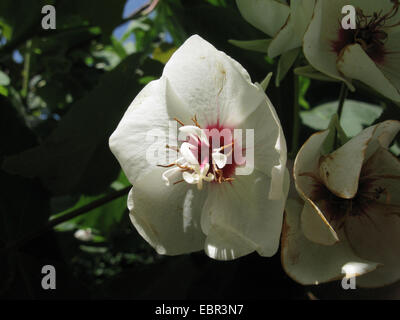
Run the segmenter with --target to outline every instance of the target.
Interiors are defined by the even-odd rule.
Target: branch
[[[152,12],[158,4],[161,1],[159,0],[150,0],[132,13],[127,17],[122,20],[125,22],[134,19],[135,19],[143,15],[146,15]]]
[[[107,203],[127,194],[131,188],[131,186],[129,186],[117,191],[109,194],[101,198],[86,205],[71,211],[59,217],[52,220],[48,221],[46,225],[39,229],[18,240],[12,242],[8,244],[0,250],[0,252],[10,250],[21,246],[33,239],[36,238],[50,230],[57,225],[90,211]]]
[[[348,89],[347,85],[343,82],[342,81],[339,97],[339,101],[338,110],[337,112],[339,120],[340,120],[342,115],[344,104],[348,94]]]

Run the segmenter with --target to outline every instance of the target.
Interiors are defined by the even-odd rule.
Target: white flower
[[[400,23],[399,4],[397,0],[317,0],[314,15],[304,38],[304,53],[307,59],[314,68],[332,77],[347,82],[352,89],[351,79],[359,80],[385,96],[395,101],[400,101]],[[341,23],[343,16],[341,8],[346,5],[352,5],[356,8],[357,14],[356,29],[344,30]]]
[[[325,156],[321,155],[321,149],[329,131],[319,132],[310,137],[300,150],[295,160],[294,175],[296,188],[304,203],[293,200],[288,201],[285,223],[282,239],[282,257],[283,265],[288,274],[301,283],[308,284],[324,282],[339,279],[344,276],[343,272],[359,275],[376,270],[361,277],[357,282],[360,286],[374,287],[390,284],[400,279],[400,200],[398,196],[400,191],[400,162],[387,148],[400,129],[400,121],[386,121],[366,129],[332,153]]]
[[[239,9],[244,19],[255,27],[264,32],[269,36],[273,38],[268,48],[268,53],[269,57],[273,58],[288,51],[302,46],[302,42],[304,34],[312,16],[315,3],[315,0],[299,0],[291,1],[289,6],[286,0],[236,0]]]
[[[263,256],[272,256],[278,250],[284,206],[288,187],[288,174],[286,168],[286,146],[282,130],[275,111],[260,85],[252,83],[246,70],[237,62],[196,35],[189,38],[173,55],[166,65],[161,78],[148,84],[138,95],[129,107],[117,128],[110,138],[110,147],[133,186],[128,198],[131,221],[142,236],[161,254],[175,255],[204,249],[210,257],[223,260],[233,259],[256,251]],[[173,161],[169,163],[161,161],[156,164],[149,163],[146,158],[147,151],[157,143]],[[245,143],[241,144],[232,133],[236,129],[254,129],[254,147]],[[245,150],[246,156],[254,153],[254,170],[248,175],[237,175],[238,170],[248,166],[238,156]],[[176,119],[180,133],[187,138],[176,142],[176,131],[171,133],[169,124]],[[229,133],[221,144],[221,132]],[[153,135],[157,137],[159,142],[154,142]]]

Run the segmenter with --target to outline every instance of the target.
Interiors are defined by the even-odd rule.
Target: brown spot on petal
[[[294,265],[299,263],[300,255],[300,253],[298,252],[293,252],[288,256],[290,257],[288,257],[291,264]]]
[[[350,29],[348,30],[343,29],[341,25],[340,25],[337,32],[337,38],[338,39],[331,41],[331,50],[337,54],[339,56],[344,48],[349,45],[354,43],[354,31]]]
[[[286,221],[287,214],[285,208],[284,215],[283,224],[282,228],[281,237],[281,250],[283,251],[286,249],[288,240],[288,235],[290,231],[290,228]]]

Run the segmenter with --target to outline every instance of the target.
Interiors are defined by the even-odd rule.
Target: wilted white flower
[[[140,234],[161,254],[175,255],[204,249],[211,258],[226,260],[237,258],[255,251],[264,256],[271,256],[277,251],[288,184],[288,176],[286,168],[286,146],[282,130],[274,108],[259,84],[253,84],[246,70],[237,62],[196,35],[189,38],[173,55],[166,65],[161,78],[148,84],[138,95],[129,107],[117,128],[110,138],[110,148],[120,163],[133,187],[128,197],[128,206],[132,222]],[[234,134],[237,129],[254,129],[254,144],[243,142]],[[159,154],[158,161],[149,161],[150,149]],[[183,139],[177,139],[175,130],[171,130],[171,122],[176,124]],[[254,168],[248,168],[249,155],[254,155]]]
[[[380,286],[392,283],[400,279],[400,200],[398,196],[400,191],[400,162],[387,148],[400,129],[400,121],[386,121],[366,129],[332,153],[325,155],[321,154],[322,145],[329,134],[328,130],[317,133],[310,137],[300,150],[295,160],[294,171],[295,186],[304,203],[293,200],[288,201],[285,223],[282,239],[282,257],[283,265],[288,274],[301,283],[308,284],[330,281],[341,278],[346,274],[359,275],[378,269],[361,277],[356,283],[365,286]]]
[[[315,69],[332,77],[347,82],[351,88],[350,80],[354,79],[363,82],[383,95],[395,101],[400,101],[400,23],[399,4],[398,0],[317,0],[313,17],[308,29],[304,36],[304,53],[307,59]],[[356,10],[356,29],[344,29],[342,25],[343,14],[341,9],[346,5],[352,5]]]
[[[244,19],[255,27],[264,32],[273,39],[268,48],[268,53],[269,57],[273,58],[285,52],[302,46],[302,42],[304,34],[312,16],[315,3],[315,0],[302,0],[290,1],[290,6],[286,0],[236,0],[239,9]]]

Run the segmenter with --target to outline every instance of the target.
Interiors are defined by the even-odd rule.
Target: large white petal
[[[387,120],[376,125],[376,129],[372,138],[368,145],[365,159],[369,159],[371,155],[375,153],[378,149],[382,147],[384,148],[388,148],[400,130],[400,121],[396,120]]]
[[[337,66],[340,71],[345,76],[353,79],[360,80],[383,95],[395,101],[400,101],[400,85],[397,89],[393,83],[389,80],[377,65],[365,52],[359,44],[352,44],[354,45],[349,45],[344,49],[340,58],[338,59]]]
[[[256,250],[262,256],[272,256],[278,251],[284,206],[289,186],[289,178],[286,172],[284,191],[280,200],[268,200],[270,178],[258,171],[248,176],[235,176],[236,180],[231,183],[227,183],[210,185],[209,194],[202,213],[202,229],[207,235],[205,250],[214,259],[229,259],[249,253]]]
[[[299,1],[292,1],[290,7],[290,15],[284,26],[280,30],[272,41],[268,49],[268,55],[272,58],[276,57],[282,53],[298,47],[302,46],[303,37],[306,30],[310,22],[312,17],[315,4],[315,0],[303,0]]]
[[[345,239],[332,246],[323,246],[310,241],[303,235],[300,225],[300,214],[303,207],[302,203],[288,198],[285,211],[285,220],[282,232],[281,252],[282,264],[287,274],[296,281],[304,285],[316,284],[341,279],[346,275],[341,270],[345,271],[352,267],[358,275],[375,270],[379,264],[362,259],[355,255]]]
[[[329,155],[323,156],[320,160],[320,176],[329,190],[339,197],[347,199],[353,198],[357,192],[360,173],[365,158],[367,146],[371,139],[376,128],[375,125],[364,130],[355,137]]]
[[[378,268],[373,272],[363,275],[357,279],[357,286],[364,288],[375,288],[389,285],[397,282],[400,278],[400,269],[398,265],[383,265]]]
[[[192,186],[184,182],[167,187],[159,181],[164,168],[157,168],[138,179],[128,196],[128,207],[130,211],[130,217],[132,222],[142,237],[160,254],[174,255],[187,253],[202,250],[204,245],[205,236],[201,230],[200,220],[200,216],[203,204],[205,200],[206,192],[199,192],[195,186]]]
[[[355,251],[361,256],[365,258],[380,262],[385,266],[377,273],[367,277],[362,277],[361,285],[371,287],[381,286],[393,283],[400,279],[400,200],[398,196],[400,193],[400,161],[385,148],[380,148],[375,152],[365,164],[363,170],[365,174],[365,178],[369,188],[364,192],[370,192],[373,197],[373,190],[383,190],[376,202],[370,204],[366,203],[363,214],[358,216],[351,216],[346,220],[345,229],[351,244]]]
[[[365,164],[363,168],[365,174],[364,178],[369,179],[370,184],[370,189],[377,190],[375,189],[384,190],[379,199],[383,205],[395,205],[400,206],[400,184],[400,160],[385,148],[380,147],[375,153]],[[400,207],[398,207],[397,212],[400,216]],[[390,212],[390,207],[385,211]]]
[[[339,32],[342,27],[340,23],[343,16],[341,12],[343,6],[349,4],[347,0],[340,0],[330,1],[318,0],[315,6],[314,14],[310,24],[304,36],[303,43],[303,48],[305,56],[311,65],[317,70],[330,76],[330,77],[344,81],[351,87],[349,80],[342,76],[337,69],[336,63],[338,56],[337,52],[334,51],[332,46],[334,41],[337,41],[339,37]]]
[[[262,88],[252,83],[249,74],[240,64],[197,35],[193,35],[174,53],[164,68],[163,76],[168,78],[172,88],[182,100],[186,108],[186,115],[182,114],[181,120],[186,123],[195,115],[203,128],[209,125],[214,125],[218,122],[226,126],[234,127],[242,121],[257,108],[265,96]]]
[[[326,130],[314,134],[306,141],[299,151],[295,160],[293,173],[296,189],[305,202],[305,204],[301,220],[303,231],[308,239],[320,244],[327,245],[332,245],[338,241],[338,236],[326,218],[326,213],[322,212],[316,203],[311,200],[316,186],[317,185],[322,183],[319,177],[319,163],[321,155],[321,148],[330,131]]]
[[[387,40],[384,45],[385,50],[385,54],[384,58],[383,63],[378,65],[378,66],[382,71],[384,75],[397,90],[400,93],[400,26],[384,30],[387,32],[388,36]],[[398,19],[400,19],[400,15],[397,15]],[[394,23],[390,19],[390,24]]]
[[[320,208],[311,200],[306,200],[301,215],[301,227],[302,231],[307,239],[315,243],[323,245],[332,245],[338,242],[339,240],[337,233],[329,223],[325,217],[324,212],[321,212]]]
[[[382,0],[378,1],[370,0],[351,0],[346,3],[352,5],[356,8],[361,8],[366,15],[372,16],[375,11],[377,13],[381,11],[384,14],[390,11],[393,7],[393,2],[390,0]],[[328,0],[323,0],[326,1],[330,1]]]
[[[244,238],[239,234],[235,232],[228,228],[224,228],[223,226],[215,225],[212,225],[209,231],[209,234],[206,239],[204,247],[205,253],[210,257],[217,260],[227,261],[236,259],[249,254],[254,251],[254,244],[248,241],[248,239]]]
[[[271,178],[271,186],[269,195],[270,199],[277,199],[281,198],[283,187],[284,177],[284,173],[286,169],[287,152],[286,143],[282,128],[279,119],[273,106],[269,99],[266,97],[255,111],[244,121],[240,127],[243,131],[243,147],[246,148],[246,153],[254,155],[254,168],[261,171]],[[246,129],[254,129],[254,148],[246,144]]]
[[[388,273],[381,278],[375,277],[369,281],[369,285],[365,283],[366,286],[383,286],[400,280],[400,218],[397,214],[392,214],[389,209],[379,205],[372,205],[367,211],[368,216],[354,216],[347,218],[345,225],[346,234],[353,249],[361,257],[382,263]]]
[[[110,149],[118,160],[129,181],[134,184],[138,177],[149,172],[158,164],[164,165],[169,161],[174,161],[177,157],[177,152],[166,148],[166,144],[177,144],[176,131],[170,130],[170,120],[182,113],[183,107],[180,101],[172,90],[168,85],[168,80],[164,77],[158,80],[153,81],[144,88],[133,101],[125,113],[118,126],[111,136],[109,140]]]
[[[308,173],[314,174],[317,178],[319,175],[319,160],[321,156],[321,148],[330,131],[326,130],[314,134],[306,141],[299,151],[297,155],[295,160],[293,173],[294,177],[295,183],[296,188],[301,197],[305,200],[309,199],[312,193],[313,188],[315,183],[314,179],[313,179],[308,176],[304,176],[303,174]]]
[[[352,5],[357,8],[361,8],[366,16],[371,16],[375,13],[381,12],[385,14],[393,7],[393,3],[389,0],[376,1],[354,0],[337,0],[333,1],[327,0],[317,0],[313,18],[307,31],[304,37],[304,52],[306,57],[314,68],[334,78],[345,81],[351,89],[353,87],[347,78],[361,80],[386,95],[391,97],[396,96],[393,85],[390,85],[391,88],[385,88],[385,84],[379,83],[380,79],[376,79],[370,73],[378,74],[381,79],[383,77],[373,67],[374,64],[371,59],[367,61],[368,56],[364,53],[365,55],[361,61],[356,58],[350,60],[352,65],[347,64],[344,68],[342,53],[345,53],[346,44],[343,38],[343,52],[340,53],[333,49],[333,44],[341,39],[340,34],[342,31],[341,21],[344,16],[341,12],[342,8],[346,5]],[[368,73],[361,74],[367,67],[371,71]],[[389,24],[395,23],[398,19],[392,19]],[[336,65],[337,60],[339,60],[338,69]],[[360,53],[356,55],[360,58]],[[389,82],[386,78],[385,83]],[[348,71],[344,72],[347,67]],[[350,58],[346,57],[347,61]]]
[[[290,11],[289,7],[284,1],[270,0],[236,0],[236,2],[240,12],[245,20],[255,27],[264,32],[268,35],[272,37],[276,34],[286,21],[289,15]]]
[[[373,190],[383,190],[378,202],[367,204],[364,209],[363,215],[350,217],[346,220],[345,229],[352,246],[359,255],[369,259],[373,259],[384,264],[381,272],[362,279],[362,285],[370,287],[382,286],[393,283],[400,280],[400,202],[398,195],[400,192],[400,161],[386,149],[381,148],[376,151],[364,165],[365,178],[370,183],[369,189],[364,192],[373,192]]]

